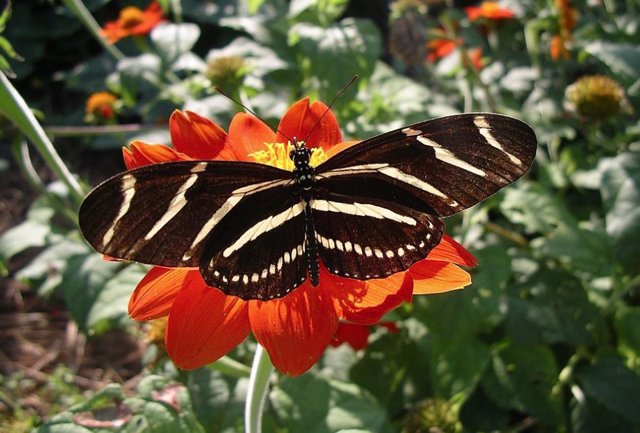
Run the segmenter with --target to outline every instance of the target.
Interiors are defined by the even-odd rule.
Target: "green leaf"
[[[540,183],[521,183],[516,187],[511,187],[506,190],[501,205],[501,211],[514,223],[523,225],[527,233],[538,233],[543,235],[530,242],[535,252],[545,257],[557,259],[575,269],[597,276],[611,275],[613,254],[611,243],[605,233],[598,226],[583,228],[579,222],[569,209],[565,201],[560,199],[554,191],[544,188]]]
[[[628,366],[638,372],[640,372],[640,306],[620,308],[616,313],[614,325],[617,332],[617,341],[619,353],[626,357]]]
[[[51,226],[35,221],[27,220],[22,223],[7,230],[0,238],[0,256],[7,260],[13,257],[17,254],[31,247],[41,247],[47,244],[52,233]]]
[[[320,93],[320,99],[329,100],[334,96],[336,89],[340,89],[353,75],[357,74],[366,79],[373,71],[373,66],[381,51],[381,40],[378,30],[371,21],[348,18],[338,23],[326,28],[307,23],[299,23],[292,26],[289,31],[289,45],[298,50],[301,57],[300,62],[306,77],[311,80],[309,84],[328,93]],[[355,87],[351,92],[355,92]]]
[[[559,371],[553,354],[547,346],[540,345],[534,346],[527,346],[509,342],[502,345],[494,355],[492,364],[484,378],[482,384],[484,392],[495,402],[500,406],[507,409],[514,409],[538,417],[543,423],[552,425],[561,421],[562,407],[561,396],[552,393],[553,387],[557,384]]]
[[[640,48],[636,45],[615,43],[598,40],[590,43],[585,48],[586,51],[603,62],[616,74],[626,75],[627,78],[635,80],[640,74]]]
[[[640,425],[640,413],[637,409],[637,398],[640,394],[640,376],[627,368],[619,358],[610,356],[599,360],[593,364],[576,369],[575,378],[585,395],[598,402],[609,410],[628,422]]]
[[[288,17],[300,21],[306,21],[311,22],[325,26],[342,16],[348,5],[348,0],[294,0],[290,2]]]
[[[86,244],[67,238],[46,248],[25,266],[16,272],[16,278],[20,280],[28,280],[33,284],[37,283],[37,291],[40,296],[47,296],[61,284],[62,280],[62,275],[70,258],[79,254],[88,253],[89,250]]]
[[[165,24],[157,26],[152,32],[150,36],[155,48],[165,64],[170,65],[177,61],[180,56],[190,51],[197,41],[200,36],[200,29],[196,24],[190,23],[183,23],[179,24]]]
[[[606,220],[607,225],[606,229],[613,239],[616,245],[615,250],[617,258],[633,273],[638,274],[640,270],[640,154],[628,152],[615,157],[602,160],[598,166],[602,176],[600,188],[604,205],[607,211]]]
[[[505,306],[507,311],[505,326],[508,334],[514,340],[524,344],[549,344],[566,343],[576,346],[593,344],[598,341],[608,339],[608,330],[604,318],[596,306],[592,304],[580,280],[568,272],[550,269],[541,265],[537,272],[517,285],[508,288]]]
[[[63,274],[63,280],[61,284],[66,305],[75,321],[79,324],[80,328],[87,331],[91,328],[89,321],[95,303],[99,298],[106,285],[123,267],[122,263],[105,261],[100,254],[90,253],[86,255],[79,255],[71,258]]]
[[[122,325],[129,322],[128,315],[128,301],[134,289],[147,272],[143,266],[132,264],[126,267],[111,277],[104,285],[92,302],[91,308],[86,317],[86,326],[96,332],[100,333],[115,324]]]
[[[588,397],[584,397],[579,401],[573,399],[571,402],[571,417],[573,432],[578,433],[637,433],[640,431],[636,425],[635,429],[632,424],[618,416],[613,412],[592,398]]]
[[[351,429],[362,430],[372,432],[384,432],[389,430],[385,418],[385,412],[371,396],[359,387],[353,384],[326,379],[314,373],[308,373],[300,377],[283,379],[271,392],[271,400],[275,411],[282,423],[293,432],[323,433],[340,432]]]
[[[199,369],[190,373],[187,384],[187,388],[193,405],[194,412],[200,423],[207,432],[222,432],[233,428],[234,424],[243,417],[244,409],[244,402],[241,396],[237,396],[236,390],[237,380],[224,375],[219,372],[208,369]]]
[[[481,387],[477,387],[471,395],[465,400],[460,409],[459,417],[467,432],[478,432],[505,431],[509,421],[509,415],[508,411],[499,407],[483,392]]]
[[[36,431],[36,433],[94,433],[94,431],[90,429],[74,424],[70,422],[62,422],[60,423],[49,423],[45,425],[40,426]]]
[[[442,335],[435,339],[431,354],[431,380],[436,396],[448,399],[461,392],[469,392],[474,388],[482,376],[491,359],[491,352],[488,346],[477,339],[471,337],[452,340]]]

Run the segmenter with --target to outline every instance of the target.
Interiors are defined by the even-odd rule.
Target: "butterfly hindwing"
[[[200,271],[208,284],[222,289],[225,293],[247,299],[270,299],[283,296],[301,284],[307,278],[307,270],[305,252],[305,231],[303,205],[295,193],[292,180],[289,184],[256,193],[247,197],[231,211],[212,233],[206,248],[201,256]]]
[[[414,263],[423,258],[440,242],[444,229],[444,225],[440,218],[435,215],[416,211],[408,207],[380,200],[326,193],[316,197],[312,203],[320,258],[329,271],[342,276],[364,280],[374,278],[381,278],[406,269]]]

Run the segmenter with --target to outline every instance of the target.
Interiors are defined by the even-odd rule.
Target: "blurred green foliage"
[[[15,84],[28,101],[42,112],[51,133],[93,155],[115,155],[127,141],[169,142],[166,121],[175,108],[194,110],[226,127],[238,108],[213,90],[217,84],[274,124],[290,103],[304,96],[329,101],[354,73],[361,77],[333,107],[346,135],[359,139],[419,120],[460,111],[500,111],[530,122],[541,144],[536,164],[528,177],[447,223],[449,229],[479,258],[473,285],[462,291],[416,299],[390,315],[402,327],[399,333],[374,332],[367,350],[356,354],[346,347],[328,350],[318,367],[300,378],[279,377],[273,385],[263,423],[266,432],[389,432],[393,431],[492,432],[640,432],[640,244],[640,39],[639,1],[506,1],[500,4],[515,12],[513,19],[470,21],[464,10],[436,1],[394,1],[390,11],[385,2],[329,0],[164,1],[168,20],[146,36],[123,39],[115,45],[125,56],[120,59],[102,49],[70,11],[49,1],[17,2],[0,42],[25,56],[23,61],[9,60],[17,76]],[[55,182],[32,204],[23,222],[0,235],[0,269],[29,284],[43,297],[61,297],[84,333],[95,333],[130,325],[125,310],[129,294],[144,273],[144,268],[105,261],[84,244],[76,228],[73,210],[64,209],[66,191]],[[159,362],[146,373],[133,397],[114,385],[49,420],[38,428],[39,433],[103,431],[146,432],[241,432],[246,381],[208,368],[181,374]],[[576,101],[565,97],[566,88],[588,74],[610,77],[625,93],[614,113],[587,119],[574,109]],[[82,128],[87,97],[98,91],[108,91],[119,100],[112,119],[95,119],[94,129]],[[100,23],[115,18],[125,1],[94,0],[85,3]],[[437,39],[455,42],[452,53],[434,61],[425,61],[430,47]],[[76,165],[75,170],[97,182],[118,168]],[[96,411],[109,409],[105,418],[117,424],[101,426],[95,423]],[[233,354],[244,362],[253,343],[248,342]],[[34,258],[18,270],[12,262],[25,253]],[[472,50],[481,49],[481,69],[471,63]]]

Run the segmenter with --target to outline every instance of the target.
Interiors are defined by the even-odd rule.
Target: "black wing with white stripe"
[[[322,164],[317,168],[318,186],[345,195],[363,195],[394,202],[398,202],[445,217],[471,207],[517,179],[528,170],[534,158],[537,140],[534,133],[528,125],[512,117],[488,113],[472,113],[449,116],[422,122],[368,139],[339,153]]]
[[[211,232],[246,196],[254,196],[257,200],[267,192],[279,191],[284,198],[292,193],[285,187],[292,183],[290,173],[276,168],[253,163],[213,161],[181,161],[149,165],[114,176],[95,188],[83,202],[79,212],[79,223],[85,237],[96,250],[114,258],[167,267],[199,267]],[[258,205],[255,210],[263,209]]]
[[[312,282],[318,278],[319,259],[333,273],[347,277],[363,279],[383,277],[405,269],[425,257],[439,242],[444,230],[443,218],[474,205],[515,180],[527,171],[535,156],[536,138],[530,126],[510,117],[486,113],[456,115],[419,123],[366,140],[341,152],[314,169],[308,165],[310,152],[298,143],[292,157],[297,168],[293,173],[265,165],[242,162],[206,161],[184,161],[152,165],[129,171],[109,179],[92,191],[80,207],[79,221],[83,234],[98,251],[115,258],[168,267],[198,267],[207,284],[245,299],[270,299],[284,296],[310,276]]]

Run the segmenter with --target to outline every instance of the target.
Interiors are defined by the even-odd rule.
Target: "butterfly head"
[[[303,141],[297,141],[294,137],[293,143],[294,149],[291,150],[289,154],[290,159],[293,161],[296,168],[301,168],[309,165],[309,162],[311,157],[311,153],[310,149],[306,148]]]

